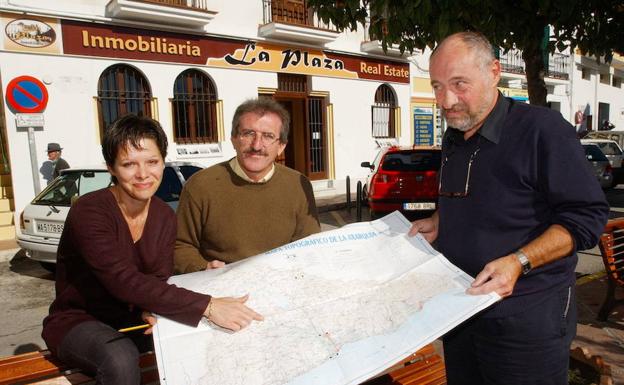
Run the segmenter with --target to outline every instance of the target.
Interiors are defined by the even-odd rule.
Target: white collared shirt
[[[229,163],[234,172],[239,176],[245,180],[251,183],[265,183],[270,180],[273,175],[275,171],[275,165],[272,163],[271,168],[267,174],[263,178],[258,181],[252,180],[244,171],[240,165],[238,161],[237,157],[234,157]]]

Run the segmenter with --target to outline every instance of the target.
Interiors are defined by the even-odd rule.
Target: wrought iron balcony
[[[149,3],[153,3],[166,6],[186,8],[194,10],[203,11],[209,11],[208,4],[207,6],[208,0],[131,0],[134,1]]]
[[[522,57],[522,51],[516,49],[512,49],[507,52],[500,51],[500,55],[499,59],[501,66],[502,72],[525,75],[525,65],[524,61]]]
[[[306,0],[263,0],[263,24],[259,29],[259,35],[265,37],[316,43],[327,43],[333,41],[338,37],[339,33],[335,27],[331,24],[323,23],[312,10],[308,8]]]
[[[171,25],[196,29],[201,28],[210,22],[217,13],[208,9],[208,0],[110,0],[106,7],[107,16],[122,19],[128,19],[149,22],[156,22],[161,23],[164,21]]]
[[[548,68],[546,76],[552,78],[565,80],[569,80],[569,68],[570,56],[566,54],[558,53],[553,54],[549,55]]]
[[[546,69],[545,76],[551,78],[565,80],[569,80],[569,55],[561,53],[555,53],[553,54],[549,54],[548,61],[548,68]],[[526,74],[525,64],[522,55],[522,51],[516,49],[512,49],[505,53],[501,51],[499,60],[501,64],[501,68],[503,72],[524,75]]]

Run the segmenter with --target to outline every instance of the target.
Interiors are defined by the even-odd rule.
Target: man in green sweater
[[[238,107],[233,117],[231,139],[237,155],[232,159],[195,173],[184,186],[177,211],[178,228],[174,259],[175,273],[186,273],[219,267],[272,249],[320,231],[320,227],[312,187],[308,179],[297,171],[273,162],[286,148],[290,119],[288,113],[280,104],[269,98],[260,98],[246,101]]]

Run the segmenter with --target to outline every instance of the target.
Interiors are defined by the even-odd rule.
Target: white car
[[[107,170],[104,166],[89,168],[73,168],[62,171],[60,175],[28,204],[20,215],[20,230],[17,235],[17,243],[25,250],[27,257],[40,262],[47,270],[53,270],[55,266],[57,249],[60,237],[64,227],[64,223],[72,202],[80,196],[93,191],[108,187],[111,183],[111,177]],[[176,210],[181,190],[185,181],[202,167],[193,163],[179,162],[167,162],[164,172],[162,182],[155,194]]]

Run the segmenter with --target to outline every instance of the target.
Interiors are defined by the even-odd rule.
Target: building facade
[[[207,166],[229,160],[235,153],[230,141],[230,124],[235,108],[246,99],[261,96],[273,97],[291,112],[292,120],[288,146],[280,162],[299,171],[311,179],[317,195],[343,193],[348,175],[354,182],[367,174],[358,164],[373,158],[381,141],[410,144],[413,140],[410,123],[410,63],[399,54],[385,55],[379,43],[368,41],[363,31],[338,33],[331,25],[325,25],[307,8],[304,0],[59,0],[55,1],[23,0],[0,0],[0,81],[5,99],[0,106],[0,126],[5,175],[9,174],[13,184],[14,206],[16,214],[36,195],[36,178],[45,187],[44,175],[34,175],[46,159],[47,142],[58,142],[64,147],[63,156],[72,166],[102,164],[101,137],[112,121],[127,113],[145,114],[159,120],[171,142],[167,160],[187,160]],[[25,96],[19,82],[25,76],[39,80],[47,93],[47,105],[42,112],[43,125],[30,133],[18,124],[23,112],[15,108],[13,95]],[[42,103],[37,96],[26,90],[26,102]],[[28,154],[34,146],[35,159]]]

